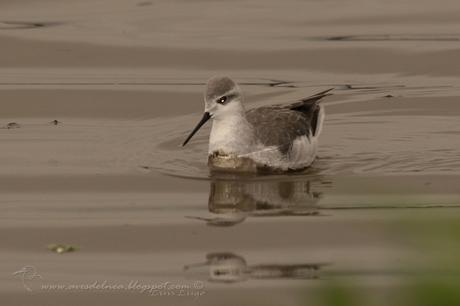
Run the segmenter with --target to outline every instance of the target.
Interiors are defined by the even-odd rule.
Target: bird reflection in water
[[[198,273],[199,269],[207,268],[209,275],[208,281],[214,282],[231,283],[245,281],[249,279],[315,279],[319,277],[319,271],[326,263],[311,263],[289,264],[270,264],[248,265],[244,257],[230,252],[223,252],[221,253],[207,253],[205,263],[197,263],[184,266],[184,271]]]
[[[204,221],[207,225],[214,226],[232,226],[242,222],[249,217],[302,216],[315,216],[319,215],[318,203],[320,199],[320,193],[311,190],[311,183],[309,180],[301,179],[277,180],[271,179],[260,180],[238,179],[213,179],[210,183],[210,192],[209,196],[208,209],[211,214],[210,216],[187,216],[187,218]]]

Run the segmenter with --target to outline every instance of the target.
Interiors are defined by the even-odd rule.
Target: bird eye
[[[227,101],[227,96],[224,96],[220,98],[216,101],[218,102],[216,103],[223,104]]]

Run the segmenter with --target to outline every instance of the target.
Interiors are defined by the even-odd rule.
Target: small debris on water
[[[386,95],[385,94],[384,98],[393,98],[394,96],[390,94]]]
[[[139,166],[140,170],[147,173],[151,171],[152,169],[151,167],[143,165],[144,166]]]
[[[148,6],[152,5],[152,2],[150,1],[141,1],[143,2],[139,2],[138,1],[137,6],[141,7],[142,6]]]
[[[14,122],[11,122],[7,124],[6,127],[8,129],[20,128],[21,127],[18,123]]]
[[[49,244],[47,248],[51,251],[56,253],[61,254],[65,253],[74,252],[78,250],[79,249],[75,246],[62,244]]]

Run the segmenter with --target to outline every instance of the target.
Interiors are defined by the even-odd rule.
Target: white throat
[[[228,113],[223,116],[216,116],[213,120],[209,143],[209,154],[216,152],[227,154],[245,154],[252,151],[254,143],[254,133],[253,128],[247,120],[244,112]]]

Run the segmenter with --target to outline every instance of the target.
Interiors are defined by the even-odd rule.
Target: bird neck
[[[215,153],[232,155],[230,154],[245,154],[250,152],[254,144],[254,130],[252,126],[246,118],[245,112],[236,112],[231,114],[226,114],[226,116],[219,117],[214,119],[210,136],[209,147],[209,153],[210,155]]]

